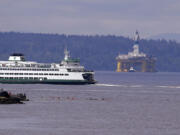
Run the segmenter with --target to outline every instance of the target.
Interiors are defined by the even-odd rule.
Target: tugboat
[[[79,59],[71,59],[69,53],[66,48],[64,52],[65,53],[64,60],[63,59],[61,63],[50,63],[52,64],[39,63],[32,61],[25,61],[25,58],[23,54],[15,53],[11,55],[10,56],[8,61],[0,61],[0,83],[5,83],[12,84],[10,83],[17,84],[30,84],[34,83],[49,84],[93,84],[97,82],[94,79],[94,72],[92,71],[86,70],[82,65],[81,67]]]
[[[132,67],[130,67],[129,72],[135,72],[135,69]]]

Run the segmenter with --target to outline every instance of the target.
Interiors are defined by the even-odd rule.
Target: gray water
[[[6,84],[0,84],[0,88],[16,93],[22,92],[27,94],[27,95],[30,100],[24,104],[4,105],[0,105],[0,135],[180,135],[180,73],[126,73],[104,72],[96,72],[96,79],[98,83],[94,85],[42,85],[38,84],[32,85],[28,84],[24,85]]]

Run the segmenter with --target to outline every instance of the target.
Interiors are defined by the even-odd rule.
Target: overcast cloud
[[[180,33],[180,0],[0,0],[0,31],[6,31],[29,32],[41,33],[78,34],[101,34],[105,35],[110,34],[131,36],[137,28],[144,37],[145,37],[162,33]]]

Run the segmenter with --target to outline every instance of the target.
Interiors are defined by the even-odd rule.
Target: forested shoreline
[[[132,51],[132,47],[134,42],[132,39],[125,37],[121,36],[107,35],[76,35],[54,34],[30,33],[6,32],[0,32],[0,60],[7,60],[9,55],[14,52],[19,53],[23,53],[26,57],[27,60],[42,62],[48,63],[59,62],[63,59],[64,53],[64,48],[67,47],[70,52],[72,57],[81,59],[81,64],[85,66],[86,68],[96,70],[116,70],[116,57],[119,53],[122,54],[126,54],[130,51]],[[157,40],[151,40],[141,39],[140,42],[140,51],[153,56],[157,57],[157,61],[156,66],[158,71],[167,72],[165,71],[174,72],[180,72],[180,44],[175,41]]]

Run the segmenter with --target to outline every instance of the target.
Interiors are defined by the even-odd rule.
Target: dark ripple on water
[[[131,73],[97,72],[96,79],[100,82],[95,85],[42,85],[38,84],[34,85],[14,85],[0,84],[1,87],[14,93],[19,92],[26,93],[30,101],[20,105],[0,105],[0,135],[41,135],[39,134],[48,135],[96,135],[94,134],[101,135],[120,135],[118,134],[127,135],[179,135],[180,131],[180,108],[179,110],[180,102],[180,86],[179,82],[180,78],[180,73]]]

